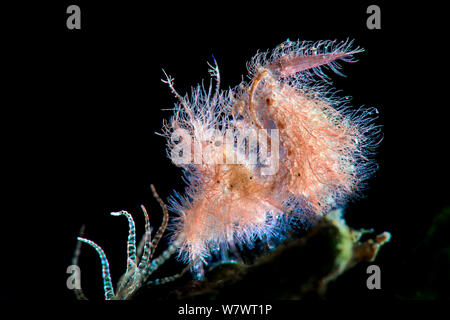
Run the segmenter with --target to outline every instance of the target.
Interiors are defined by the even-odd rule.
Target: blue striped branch
[[[92,246],[97,252],[100,258],[102,266],[102,276],[104,284],[104,288],[105,298],[107,300],[111,300],[114,296],[114,291],[110,275],[109,263],[105,254],[102,248],[98,245],[92,241],[78,236],[77,240],[88,244]]]

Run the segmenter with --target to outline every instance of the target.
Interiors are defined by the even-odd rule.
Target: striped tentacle
[[[181,272],[172,276],[162,278],[154,280],[149,281],[145,284],[150,285],[160,285],[175,281],[176,280],[183,276],[190,268],[192,264],[190,264],[184,268]]]
[[[143,251],[140,263],[139,264],[139,270],[141,271],[147,267],[148,266],[148,262],[151,254],[151,229],[148,214],[146,209],[142,204],[141,207],[145,217],[145,231],[144,240]],[[140,253],[139,251],[138,254]]]
[[[152,242],[151,243],[149,259],[153,257],[154,252],[167,226],[169,218],[167,206],[166,205],[161,199],[157,193],[153,185],[151,185],[151,188],[153,195],[160,205],[163,211],[163,219],[162,223],[160,227],[157,231]]]
[[[127,246],[127,268],[126,273],[127,273],[135,267],[136,263],[136,249],[135,228],[135,224],[131,214],[124,210],[117,212],[111,212],[112,217],[113,216],[117,216],[124,215],[128,219],[129,227],[129,232]]]
[[[101,247],[92,241],[78,236],[77,240],[85,243],[90,245],[96,250],[99,255],[101,261],[102,267],[102,276],[104,284],[104,288],[105,298],[107,300],[111,300],[114,296],[114,291],[110,275],[109,263],[103,250]]]
[[[144,280],[160,267],[167,260],[177,251],[181,243],[177,238],[161,255],[151,261],[150,265],[144,270],[143,271]]]

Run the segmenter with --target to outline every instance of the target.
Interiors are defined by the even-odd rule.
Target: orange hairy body
[[[256,94],[254,88],[249,92],[253,96],[248,118],[250,122],[252,118],[266,127],[272,126],[280,130],[280,145],[284,153],[284,160],[281,164],[283,168],[275,179],[282,185],[287,193],[307,198],[314,211],[318,214],[326,213],[330,205],[328,199],[334,196],[334,192],[351,192],[356,184],[356,180],[352,153],[357,149],[361,134],[357,126],[349,121],[325,100],[312,96],[306,92],[285,84],[279,85],[278,80],[265,70],[256,77],[260,83],[264,78],[264,84],[260,84]]]
[[[222,165],[214,165],[198,173],[202,175],[202,183],[192,196],[196,199],[184,207],[181,219],[182,227],[177,230],[183,233],[184,239],[182,248],[191,254],[191,259],[200,255],[207,255],[209,244],[226,243],[231,245],[237,230],[242,241],[250,240],[255,234],[246,232],[251,225],[252,230],[265,230],[267,212],[276,212],[280,210],[281,204],[273,199],[273,195],[270,186],[242,164],[224,164]]]
[[[360,188],[360,184],[372,171],[371,163],[367,156],[374,141],[370,131],[374,130],[366,113],[360,114],[349,112],[343,101],[329,95],[323,84],[318,85],[312,80],[316,76],[326,78],[319,67],[326,65],[337,72],[336,59],[352,62],[351,56],[363,50],[349,48],[351,43],[320,42],[316,43],[287,41],[270,53],[257,54],[248,66],[252,81],[242,84],[225,95],[217,89],[215,95],[201,87],[194,89],[190,101],[176,94],[182,103],[176,107],[174,116],[166,127],[166,137],[176,129],[183,128],[192,137],[192,141],[198,150],[207,151],[196,157],[194,163],[177,164],[185,169],[188,184],[185,195],[172,200],[172,208],[178,215],[173,224],[175,231],[174,238],[181,240],[180,255],[189,261],[207,259],[214,250],[233,247],[237,243],[252,243],[258,238],[284,237],[280,232],[279,223],[283,217],[309,215],[320,217],[336,206],[340,206]],[[230,132],[244,132],[244,138],[228,137]],[[258,143],[256,147],[251,143],[254,136],[258,136]],[[175,143],[169,140],[169,151],[176,148]],[[217,66],[211,72],[220,80]],[[235,144],[242,141],[245,149]],[[206,133],[215,131],[214,137]],[[240,159],[231,163],[228,159]]]

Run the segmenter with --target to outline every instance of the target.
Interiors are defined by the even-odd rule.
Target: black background
[[[400,286],[415,280],[411,276],[412,266],[402,264],[428,228],[434,213],[448,204],[448,189],[441,185],[447,178],[446,105],[437,98],[443,92],[442,80],[431,76],[431,71],[440,66],[444,57],[439,53],[440,9],[431,7],[421,10],[410,5],[395,8],[377,0],[382,12],[382,30],[368,30],[366,24],[368,3],[351,4],[257,3],[249,5],[228,2],[211,4],[169,3],[160,5],[114,2],[63,1],[53,4],[25,6],[13,9],[17,16],[8,26],[5,65],[9,79],[4,87],[6,101],[3,113],[4,146],[8,148],[6,174],[14,178],[6,182],[13,203],[5,229],[6,256],[17,268],[4,263],[6,275],[2,299],[28,298],[31,285],[34,299],[73,300],[72,292],[66,289],[67,270],[80,226],[86,224],[86,237],[102,245],[109,259],[114,284],[125,269],[127,226],[125,218],[110,217],[109,212],[123,209],[134,213],[138,234],[142,233],[144,221],[138,207],[144,203],[150,211],[153,226],[159,225],[161,212],[148,187],[152,182],[165,200],[175,190],[182,192],[184,188],[180,170],[166,157],[163,138],[155,135],[170,112],[160,110],[170,108],[175,101],[167,86],[159,80],[164,77],[162,68],[175,78],[175,87],[182,95],[203,80],[209,82],[207,62],[211,62],[213,54],[221,69],[222,89],[233,87],[246,77],[246,63],[257,51],[270,49],[289,38],[307,40],[352,39],[367,51],[358,56],[360,62],[344,65],[345,78],[330,73],[336,88],[353,97],[352,105],[375,107],[381,112],[376,123],[383,126],[384,139],[378,150],[379,170],[371,180],[365,198],[350,204],[346,216],[349,225],[356,228],[373,227],[376,232],[388,231],[392,233],[392,241],[382,249],[376,261],[382,271],[382,291],[368,291],[365,285],[367,265],[358,266],[330,289],[330,299],[395,299]],[[100,263],[94,251],[84,246],[81,259],[83,288],[88,298],[103,299]],[[82,30],[66,29],[66,7],[77,3],[81,9]],[[179,270],[182,266],[174,263],[167,270]]]

